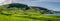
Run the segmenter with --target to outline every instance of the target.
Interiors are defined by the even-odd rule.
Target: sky
[[[52,10],[56,11],[60,11],[60,0],[13,0],[13,3],[21,3],[26,4],[30,6],[38,6],[46,8]],[[11,3],[12,0],[6,0],[8,1],[4,0],[0,0],[0,4],[2,4],[4,1],[5,5],[7,3]]]

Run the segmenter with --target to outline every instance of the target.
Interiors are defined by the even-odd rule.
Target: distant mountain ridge
[[[37,10],[35,11],[40,11],[41,13],[48,14],[53,14],[55,12],[46,8],[35,6],[31,6],[31,8]]]
[[[21,8],[28,10],[32,8],[33,9],[40,12],[40,13],[47,14],[53,14],[59,12],[57,11],[49,10],[49,9],[41,7],[35,6],[29,6],[24,4],[16,3],[10,3],[12,4],[7,4],[8,7],[6,8],[11,8],[15,7],[20,9]]]

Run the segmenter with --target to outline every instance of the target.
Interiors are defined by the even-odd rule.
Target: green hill
[[[60,18],[55,16],[46,16],[42,15],[39,11],[35,11],[35,10],[31,8],[32,9],[26,10],[26,11],[15,7],[11,8],[7,8],[8,5],[2,5],[4,6],[0,6],[0,21],[60,21]]]

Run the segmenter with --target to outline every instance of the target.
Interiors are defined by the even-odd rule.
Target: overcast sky
[[[45,8],[57,11],[60,11],[60,0],[14,0],[14,3],[18,3],[16,2],[26,4],[30,6],[36,6],[45,7]],[[0,0],[0,4],[3,2],[7,3],[11,3],[11,0],[7,1],[9,0],[5,1],[7,0]]]

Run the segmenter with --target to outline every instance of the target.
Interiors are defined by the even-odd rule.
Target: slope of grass
[[[40,11],[35,11],[34,9],[26,10],[28,11],[21,10],[17,8],[11,8],[9,9],[5,6],[0,6],[0,21],[60,21],[60,18],[59,18],[55,16],[54,17],[52,16],[45,16],[40,13]]]
[[[53,17],[47,16],[37,15],[39,16],[35,15],[27,15],[17,14],[9,16],[3,15],[0,14],[0,21],[60,21],[60,18]]]

